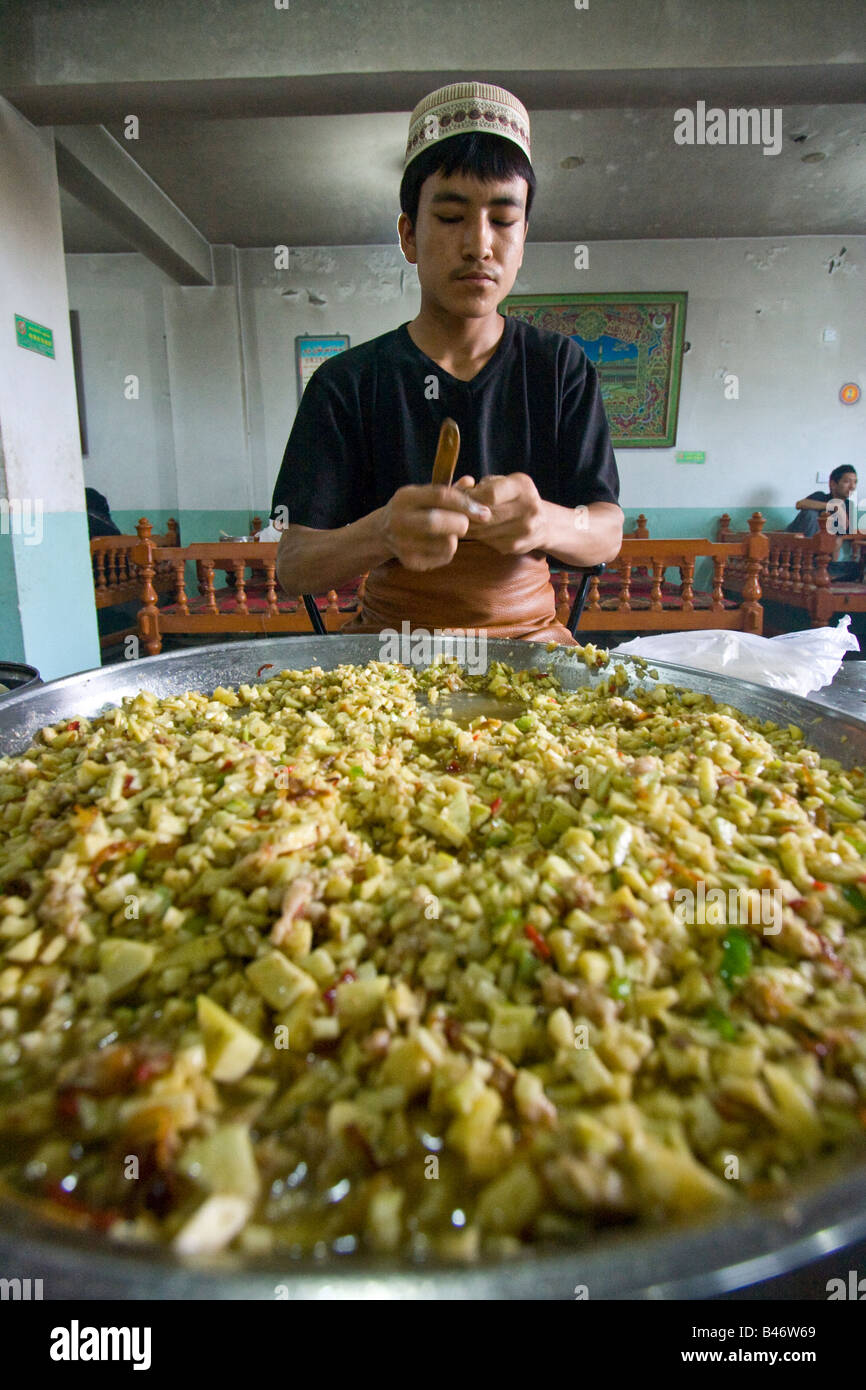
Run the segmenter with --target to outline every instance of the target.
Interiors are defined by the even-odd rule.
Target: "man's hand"
[[[453,559],[459,541],[466,536],[472,520],[482,525],[490,520],[491,513],[484,498],[473,498],[470,494],[475,479],[464,477],[454,487],[408,485],[399,489],[382,510],[381,535],[389,553],[407,569],[418,571],[432,570],[448,564]]]
[[[470,525],[466,533],[467,538],[481,541],[503,555],[523,555],[546,548],[548,527],[547,506],[541,498],[533,481],[528,475],[519,472],[507,475],[491,475],[484,478],[471,492],[472,499],[489,507],[491,520]]]

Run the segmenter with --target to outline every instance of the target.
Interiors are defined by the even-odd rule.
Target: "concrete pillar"
[[[39,131],[0,97],[0,658],[35,665],[47,680],[99,665],[99,649],[87,528],[57,176],[51,130]],[[25,320],[51,331],[54,356],[19,345],[19,328],[26,334]],[[29,340],[43,336],[35,329]]]

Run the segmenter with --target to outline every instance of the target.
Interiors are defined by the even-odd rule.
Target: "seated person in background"
[[[278,577],[287,593],[322,592],[368,572],[363,609],[344,631],[400,630],[402,624],[445,631],[482,630],[493,636],[574,643],[566,628],[557,623],[546,554],[577,568],[613,559],[620,549],[623,519],[618,503],[619,480],[595,368],[574,340],[497,313],[522,264],[535,178],[530,162],[528,114],[514,95],[486,84],[464,83],[432,93],[412,112],[398,226],[404,257],[418,268],[422,306],[415,320],[321,364],[303,393],[273,495],[272,517],[288,517],[278,554]],[[430,484],[441,423],[450,416],[462,434],[456,481],[451,487]]]
[[[790,533],[799,533],[811,538],[818,532],[818,516],[832,502],[841,503],[835,510],[839,513],[838,520],[829,529],[837,534],[847,533],[848,506],[847,500],[857,487],[857,473],[851,466],[841,465],[829,474],[829,492],[817,491],[797,502],[798,516],[785,530]],[[860,566],[855,562],[837,560],[842,543],[841,539],[834,553],[836,558],[828,566],[828,575],[831,579],[843,581],[855,581],[859,578]]]
[[[90,539],[107,536],[120,535],[120,531],[111,518],[109,505],[107,499],[94,488],[86,487],[85,492],[88,526]]]

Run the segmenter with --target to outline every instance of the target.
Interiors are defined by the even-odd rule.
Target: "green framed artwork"
[[[600,388],[614,444],[623,448],[661,448],[675,445],[687,300],[687,292],[519,295],[508,298],[501,307],[506,313],[541,328],[557,331],[575,340],[598,369]]]

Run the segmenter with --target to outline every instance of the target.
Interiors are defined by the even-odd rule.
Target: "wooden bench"
[[[760,570],[768,551],[767,538],[762,534],[763,518],[755,513],[747,536],[727,542],[715,542],[699,538],[651,540],[637,534],[624,537],[618,558],[608,565],[602,577],[592,575],[579,630],[606,631],[670,631],[723,628],[761,634],[763,622]],[[565,572],[556,577],[557,619],[565,623],[573,600],[574,576]],[[702,558],[712,563],[712,588],[708,591],[694,590],[695,566]],[[742,579],[739,600],[726,599],[724,592],[732,565],[739,566]],[[671,582],[665,578],[667,569],[679,571],[679,579]]]
[[[165,635],[245,633],[267,635],[312,632],[313,627],[300,596],[292,598],[283,594],[276,577],[277,542],[235,541],[195,543],[180,548],[162,547],[150,533],[149,522],[139,522],[140,538],[133,559],[140,568],[138,634],[148,655],[158,655]],[[358,611],[364,580],[340,594],[333,589],[316,600],[328,631],[336,631]],[[154,578],[167,566],[171,569],[170,604],[159,606]],[[187,594],[185,568],[188,561],[196,566],[198,595]],[[216,587],[215,574],[221,570],[232,577],[232,587]]]
[[[141,542],[144,525],[151,532],[150,522],[143,517],[138,523],[136,535],[118,535],[93,538],[90,542],[96,609],[100,610],[121,604],[141,602],[142,574],[132,556]],[[152,584],[157,595],[169,593],[174,581],[174,570],[167,561],[161,561],[155,569]],[[179,527],[175,518],[169,518],[165,535],[152,537],[153,544],[164,550],[176,550],[180,545]],[[100,646],[105,649],[121,641],[137,629],[132,625],[101,637]]]
[[[812,627],[825,627],[836,614],[866,612],[866,584],[862,581],[838,581],[829,576],[828,568],[839,545],[840,537],[827,531],[831,513],[824,511],[818,514],[818,531],[811,537],[784,531],[767,533],[768,553],[761,574],[761,589],[765,603],[775,603],[806,614]],[[730,530],[731,517],[724,513],[720,519],[717,534],[720,542],[726,543],[737,534]],[[735,565],[730,571],[726,582],[730,591],[737,592],[742,588],[744,572]]]

